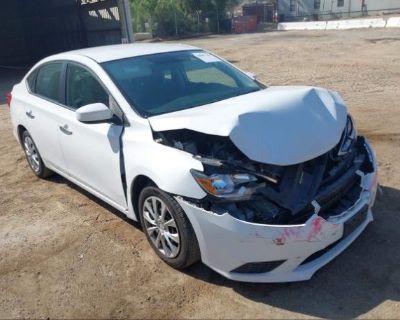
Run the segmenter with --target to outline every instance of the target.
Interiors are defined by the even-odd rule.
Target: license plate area
[[[365,205],[359,212],[354,215],[348,220],[344,223],[343,237],[345,238],[349,235],[367,219],[368,211],[368,205]]]

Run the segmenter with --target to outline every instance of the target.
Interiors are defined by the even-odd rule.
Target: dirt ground
[[[315,32],[286,32],[230,36],[214,36],[185,42],[212,50],[245,70],[257,73],[266,84],[277,85],[301,84],[327,87],[339,91],[346,101],[356,121],[359,131],[371,140],[379,158],[381,191],[375,207],[375,220],[352,246],[336,259],[318,272],[311,281],[288,284],[244,284],[226,280],[200,263],[183,272],[173,270],[159,260],[149,247],[143,234],[137,225],[126,220],[116,211],[57,175],[47,181],[36,179],[28,167],[21,149],[12,136],[7,106],[0,106],[0,318],[28,317],[33,318],[309,318],[319,317],[338,318],[400,318],[400,312],[400,94],[400,31],[395,29]],[[0,70],[1,88],[6,88],[12,81],[12,76]]]

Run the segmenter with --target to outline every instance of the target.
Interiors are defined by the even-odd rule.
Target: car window
[[[141,56],[106,62],[101,64],[127,99],[137,111],[145,116],[149,116],[172,112],[207,104],[256,91],[261,90],[263,87],[235,68],[212,54],[200,50],[180,51]]]
[[[37,69],[36,69],[28,76],[26,80],[27,84],[28,87],[31,92],[35,92],[35,84],[37,73]]]
[[[215,66],[211,65],[204,66],[204,63],[200,61],[192,59],[184,62],[184,66],[188,80],[193,83],[212,83],[216,82],[223,85],[234,88],[239,86],[232,77],[218,69]]]
[[[66,86],[66,105],[74,109],[77,109],[83,106],[94,103],[102,103],[109,106],[109,96],[108,94],[96,78],[86,69],[77,65],[73,64],[69,64],[67,69]]]
[[[62,63],[50,63],[40,67],[37,73],[36,84],[34,92],[42,96],[58,102],[60,102],[59,90],[59,86],[62,67]]]

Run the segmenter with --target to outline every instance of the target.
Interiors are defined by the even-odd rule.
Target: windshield
[[[181,51],[135,57],[103,63],[103,67],[134,108],[142,115],[149,116],[172,112],[190,108],[261,90],[262,86],[229,64],[209,53],[199,50]]]

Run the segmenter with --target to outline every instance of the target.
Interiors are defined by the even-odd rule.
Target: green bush
[[[218,32],[218,19],[220,22],[219,32],[227,32],[226,17],[226,13],[227,9],[238,3],[238,0],[131,0],[132,23],[134,32],[152,32],[154,36],[167,37],[179,35],[180,36],[200,32]]]

